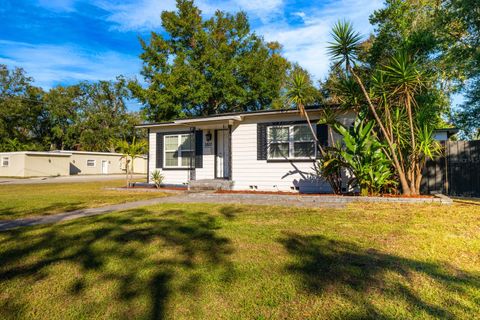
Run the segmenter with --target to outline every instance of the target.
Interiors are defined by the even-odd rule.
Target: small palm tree
[[[325,153],[322,147],[319,143],[318,138],[314,129],[311,123],[308,113],[305,108],[308,104],[313,102],[314,98],[313,93],[313,88],[311,83],[306,73],[302,69],[298,69],[293,72],[290,79],[287,83],[287,91],[286,95],[289,102],[294,105],[299,111],[301,116],[306,118],[307,122],[317,146],[317,147],[322,155]]]
[[[126,166],[125,164],[126,170],[126,176],[127,188],[130,187],[130,180],[133,179],[134,162],[135,158],[137,158],[144,154],[147,148],[147,141],[143,140],[137,142],[135,136],[130,144],[128,141],[124,140],[117,141],[116,145],[116,149],[122,153],[122,158],[125,158]]]

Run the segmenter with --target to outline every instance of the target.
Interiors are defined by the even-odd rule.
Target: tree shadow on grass
[[[230,240],[217,234],[220,224],[217,217],[204,212],[189,212],[182,210],[167,210],[155,212],[144,209],[137,209],[120,213],[79,220],[58,225],[32,228],[14,229],[0,234],[0,256],[0,282],[4,285],[18,281],[27,287],[41,280],[65,279],[65,275],[58,275],[51,271],[59,264],[73,265],[81,271],[71,277],[67,291],[62,293],[70,299],[80,298],[84,295],[91,295],[94,288],[113,285],[113,289],[105,294],[112,300],[104,302],[103,308],[110,309],[107,305],[111,303],[119,308],[110,317],[118,319],[137,318],[164,319],[168,314],[168,303],[172,293],[182,291],[189,295],[201,285],[205,268],[225,284],[234,277],[234,270],[228,257],[233,251]],[[29,303],[21,292],[8,297],[8,315],[14,317],[19,316],[24,308],[15,308]],[[149,310],[139,311],[135,305],[140,299],[149,305]],[[2,314],[3,306],[0,301],[0,317],[7,316]]]
[[[225,206],[221,208],[220,208],[219,212],[226,218],[231,220],[235,218],[239,212],[240,213],[244,211],[244,209],[243,208],[234,206]]]
[[[71,202],[65,203],[61,202],[57,202],[44,207],[24,210],[18,210],[18,208],[13,207],[5,208],[0,210],[0,221],[4,221],[8,220],[28,218],[42,216],[50,215],[60,213],[73,211],[88,208],[85,202]]]
[[[293,257],[295,261],[286,268],[288,272],[299,276],[303,287],[312,294],[335,293],[339,294],[361,309],[351,313],[344,318],[359,319],[393,319],[398,318],[388,315],[371,300],[371,293],[380,293],[382,297],[392,303],[401,302],[415,315],[422,314],[428,317],[447,319],[454,319],[455,315],[451,312],[456,310],[460,313],[475,314],[475,310],[461,301],[463,299],[477,304],[479,297],[475,297],[473,292],[480,292],[480,275],[472,274],[447,266],[400,257],[394,255],[382,253],[373,249],[365,249],[353,243],[329,239],[320,235],[306,236],[291,233],[279,240]],[[418,274],[436,283],[442,289],[441,299],[450,294],[448,300],[432,302],[421,297],[417,292],[420,288],[411,288],[415,283],[414,274]],[[460,299],[452,299],[455,295]],[[391,274],[397,275],[392,279]]]

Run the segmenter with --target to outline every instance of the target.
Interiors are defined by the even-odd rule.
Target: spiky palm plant
[[[125,158],[126,166],[126,175],[127,189],[130,185],[130,180],[133,179],[134,162],[135,158],[137,158],[145,152],[147,148],[147,142],[143,140],[139,141],[136,141],[135,136],[130,144],[127,140],[121,140],[116,142],[116,149],[122,153],[122,158]]]
[[[347,72],[350,72],[352,67],[356,60],[360,50],[360,46],[362,38],[358,32],[355,32],[351,23],[347,21],[338,21],[334,26],[332,30],[332,36],[334,41],[329,43],[328,50],[328,54],[335,59],[335,63],[339,66],[345,64]]]
[[[365,98],[369,108],[382,134],[385,138],[387,145],[401,184],[403,193],[406,194],[411,194],[411,189],[406,176],[404,168],[400,162],[396,146],[377,111],[370,94],[367,90],[363,81],[357,73],[356,73],[354,64],[358,57],[358,54],[360,50],[361,38],[360,34],[354,31],[351,23],[344,21],[339,21],[334,26],[332,30],[332,36],[334,40],[329,46],[328,52],[336,64],[340,66],[340,65],[344,64],[348,73],[352,75],[355,80],[358,84]]]
[[[314,98],[312,94],[312,86],[305,72],[299,70],[295,70],[287,83],[287,91],[286,96],[289,102],[294,105],[298,109],[301,116],[306,118],[307,123],[311,131],[313,137],[316,143],[319,152],[323,155],[324,152],[322,147],[319,143],[318,138],[314,129],[311,123],[308,113],[305,108],[309,103],[313,102]]]

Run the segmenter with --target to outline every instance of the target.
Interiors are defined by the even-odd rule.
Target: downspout
[[[190,140],[190,148],[189,167],[189,180],[196,180],[195,173],[194,158],[195,160],[195,141],[194,141],[196,137],[195,134],[195,127],[190,127],[191,134],[192,138]]]
[[[151,183],[150,182],[150,174],[149,170],[150,162],[150,146],[147,152],[147,184]],[[148,128],[147,131],[147,135],[148,143],[150,140],[150,128]]]
[[[229,129],[229,141],[228,146],[229,148],[228,153],[229,157],[228,162],[229,160],[229,166],[228,164],[229,170],[228,177],[231,182],[232,180],[232,142],[232,124],[229,123],[228,127]]]

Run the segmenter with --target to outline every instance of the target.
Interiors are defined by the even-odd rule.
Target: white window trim
[[[285,128],[285,127],[289,128],[289,137],[287,141],[281,141],[277,143],[287,143],[288,141],[289,146],[289,153],[288,157],[271,157],[270,150],[267,150],[267,160],[309,160],[316,159],[317,155],[317,151],[316,142],[314,138],[309,141],[294,141],[294,127],[303,126],[308,127],[308,124],[297,124],[285,125],[279,124],[281,125],[277,125],[267,126],[267,148],[270,148],[271,140],[271,128]],[[314,155],[311,157],[294,157],[294,142],[310,142],[314,144]],[[313,129],[316,130],[316,125],[313,124]]]
[[[193,149],[181,150],[180,151],[181,140],[182,136],[189,136],[193,134],[187,133],[180,133],[178,134],[174,134],[164,135],[163,138],[163,168],[167,169],[171,168],[175,169],[176,168],[181,169],[190,168],[190,165],[186,166],[181,166],[183,158],[182,153],[183,152],[192,152],[194,151],[194,147],[193,145]],[[166,153],[169,152],[174,152],[174,151],[178,152],[177,162],[177,166],[173,166],[169,165],[166,164]],[[166,138],[169,137],[174,137],[176,136],[178,140],[177,143],[177,147],[178,146],[176,150],[166,150]]]
[[[96,167],[96,160],[94,159],[87,159],[86,162],[87,167]],[[93,166],[88,165],[89,161],[93,161]]]
[[[10,161],[10,157],[8,156],[3,156],[1,159],[2,163],[1,161],[1,166],[4,167],[9,167]],[[5,166],[4,161],[5,160],[7,160],[7,164]]]

